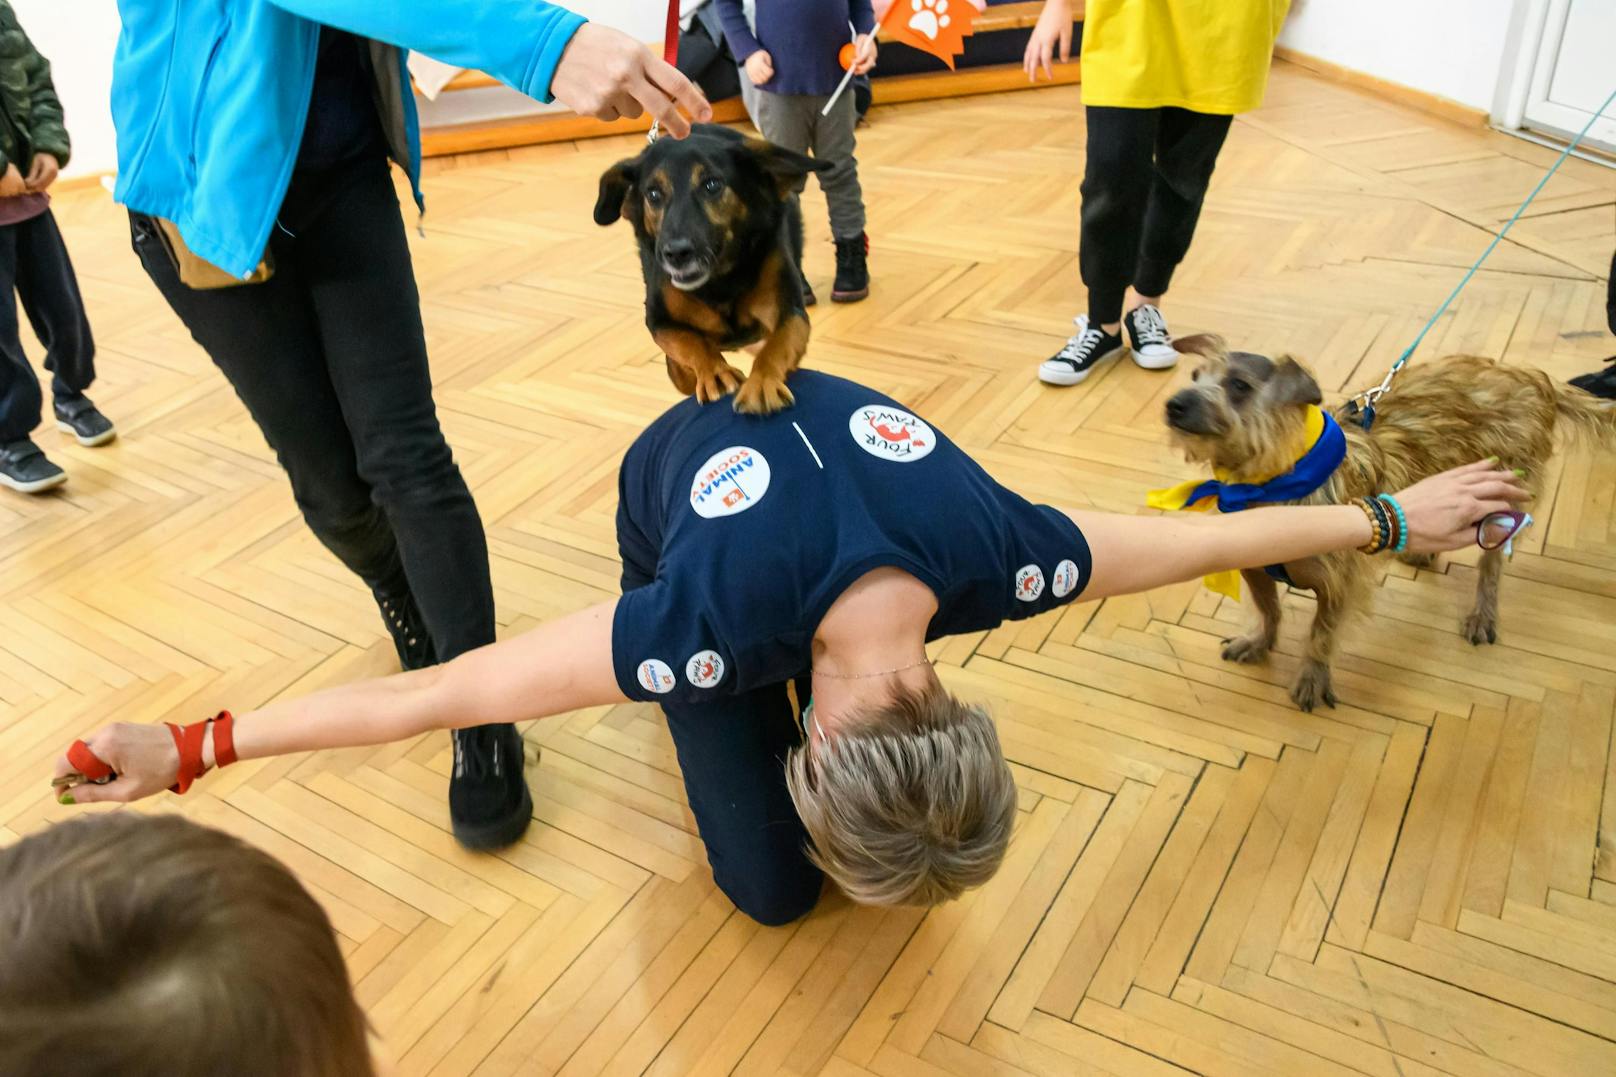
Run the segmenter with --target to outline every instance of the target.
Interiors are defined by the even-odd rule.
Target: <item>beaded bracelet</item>
[[[1375,497],[1370,497],[1369,502],[1373,509],[1378,515],[1381,521],[1384,538],[1382,550],[1393,547],[1397,541],[1399,533],[1396,526],[1395,518],[1387,507]]]
[[[1393,496],[1388,494],[1381,494],[1376,497],[1391,510],[1395,517],[1395,524],[1398,533],[1394,544],[1391,548],[1393,553],[1403,553],[1407,548],[1410,536],[1406,517],[1401,506]]]
[[[1357,548],[1361,552],[1371,555],[1385,549],[1387,534],[1383,515],[1372,499],[1368,500],[1359,498],[1348,502],[1364,512],[1372,530],[1371,542]]]

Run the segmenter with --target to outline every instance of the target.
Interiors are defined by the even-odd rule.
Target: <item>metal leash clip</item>
[[[654,120],[647,134],[647,144],[654,144],[658,139],[660,135],[660,120]]]

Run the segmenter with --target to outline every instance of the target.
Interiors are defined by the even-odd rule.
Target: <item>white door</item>
[[[1560,135],[1573,135],[1581,130],[1616,88],[1616,0],[1549,0],[1543,11],[1542,35],[1532,67],[1521,125]],[[1590,129],[1586,141],[1616,152],[1616,103],[1611,104]]]

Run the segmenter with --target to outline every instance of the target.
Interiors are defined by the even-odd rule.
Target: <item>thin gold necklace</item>
[[[910,664],[885,670],[871,672],[848,674],[833,673],[817,668],[810,670],[814,675],[823,676],[831,679],[846,680],[854,680],[889,675],[918,667],[932,664],[930,658],[924,658]]]

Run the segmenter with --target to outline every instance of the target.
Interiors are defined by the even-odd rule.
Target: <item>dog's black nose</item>
[[[1168,422],[1173,425],[1179,425],[1193,412],[1193,401],[1186,398],[1184,394],[1180,393],[1170,398],[1166,403],[1165,409]]]
[[[695,260],[696,252],[696,247],[694,243],[686,240],[667,240],[662,249],[662,257],[665,264],[670,268],[677,269],[686,267]]]

